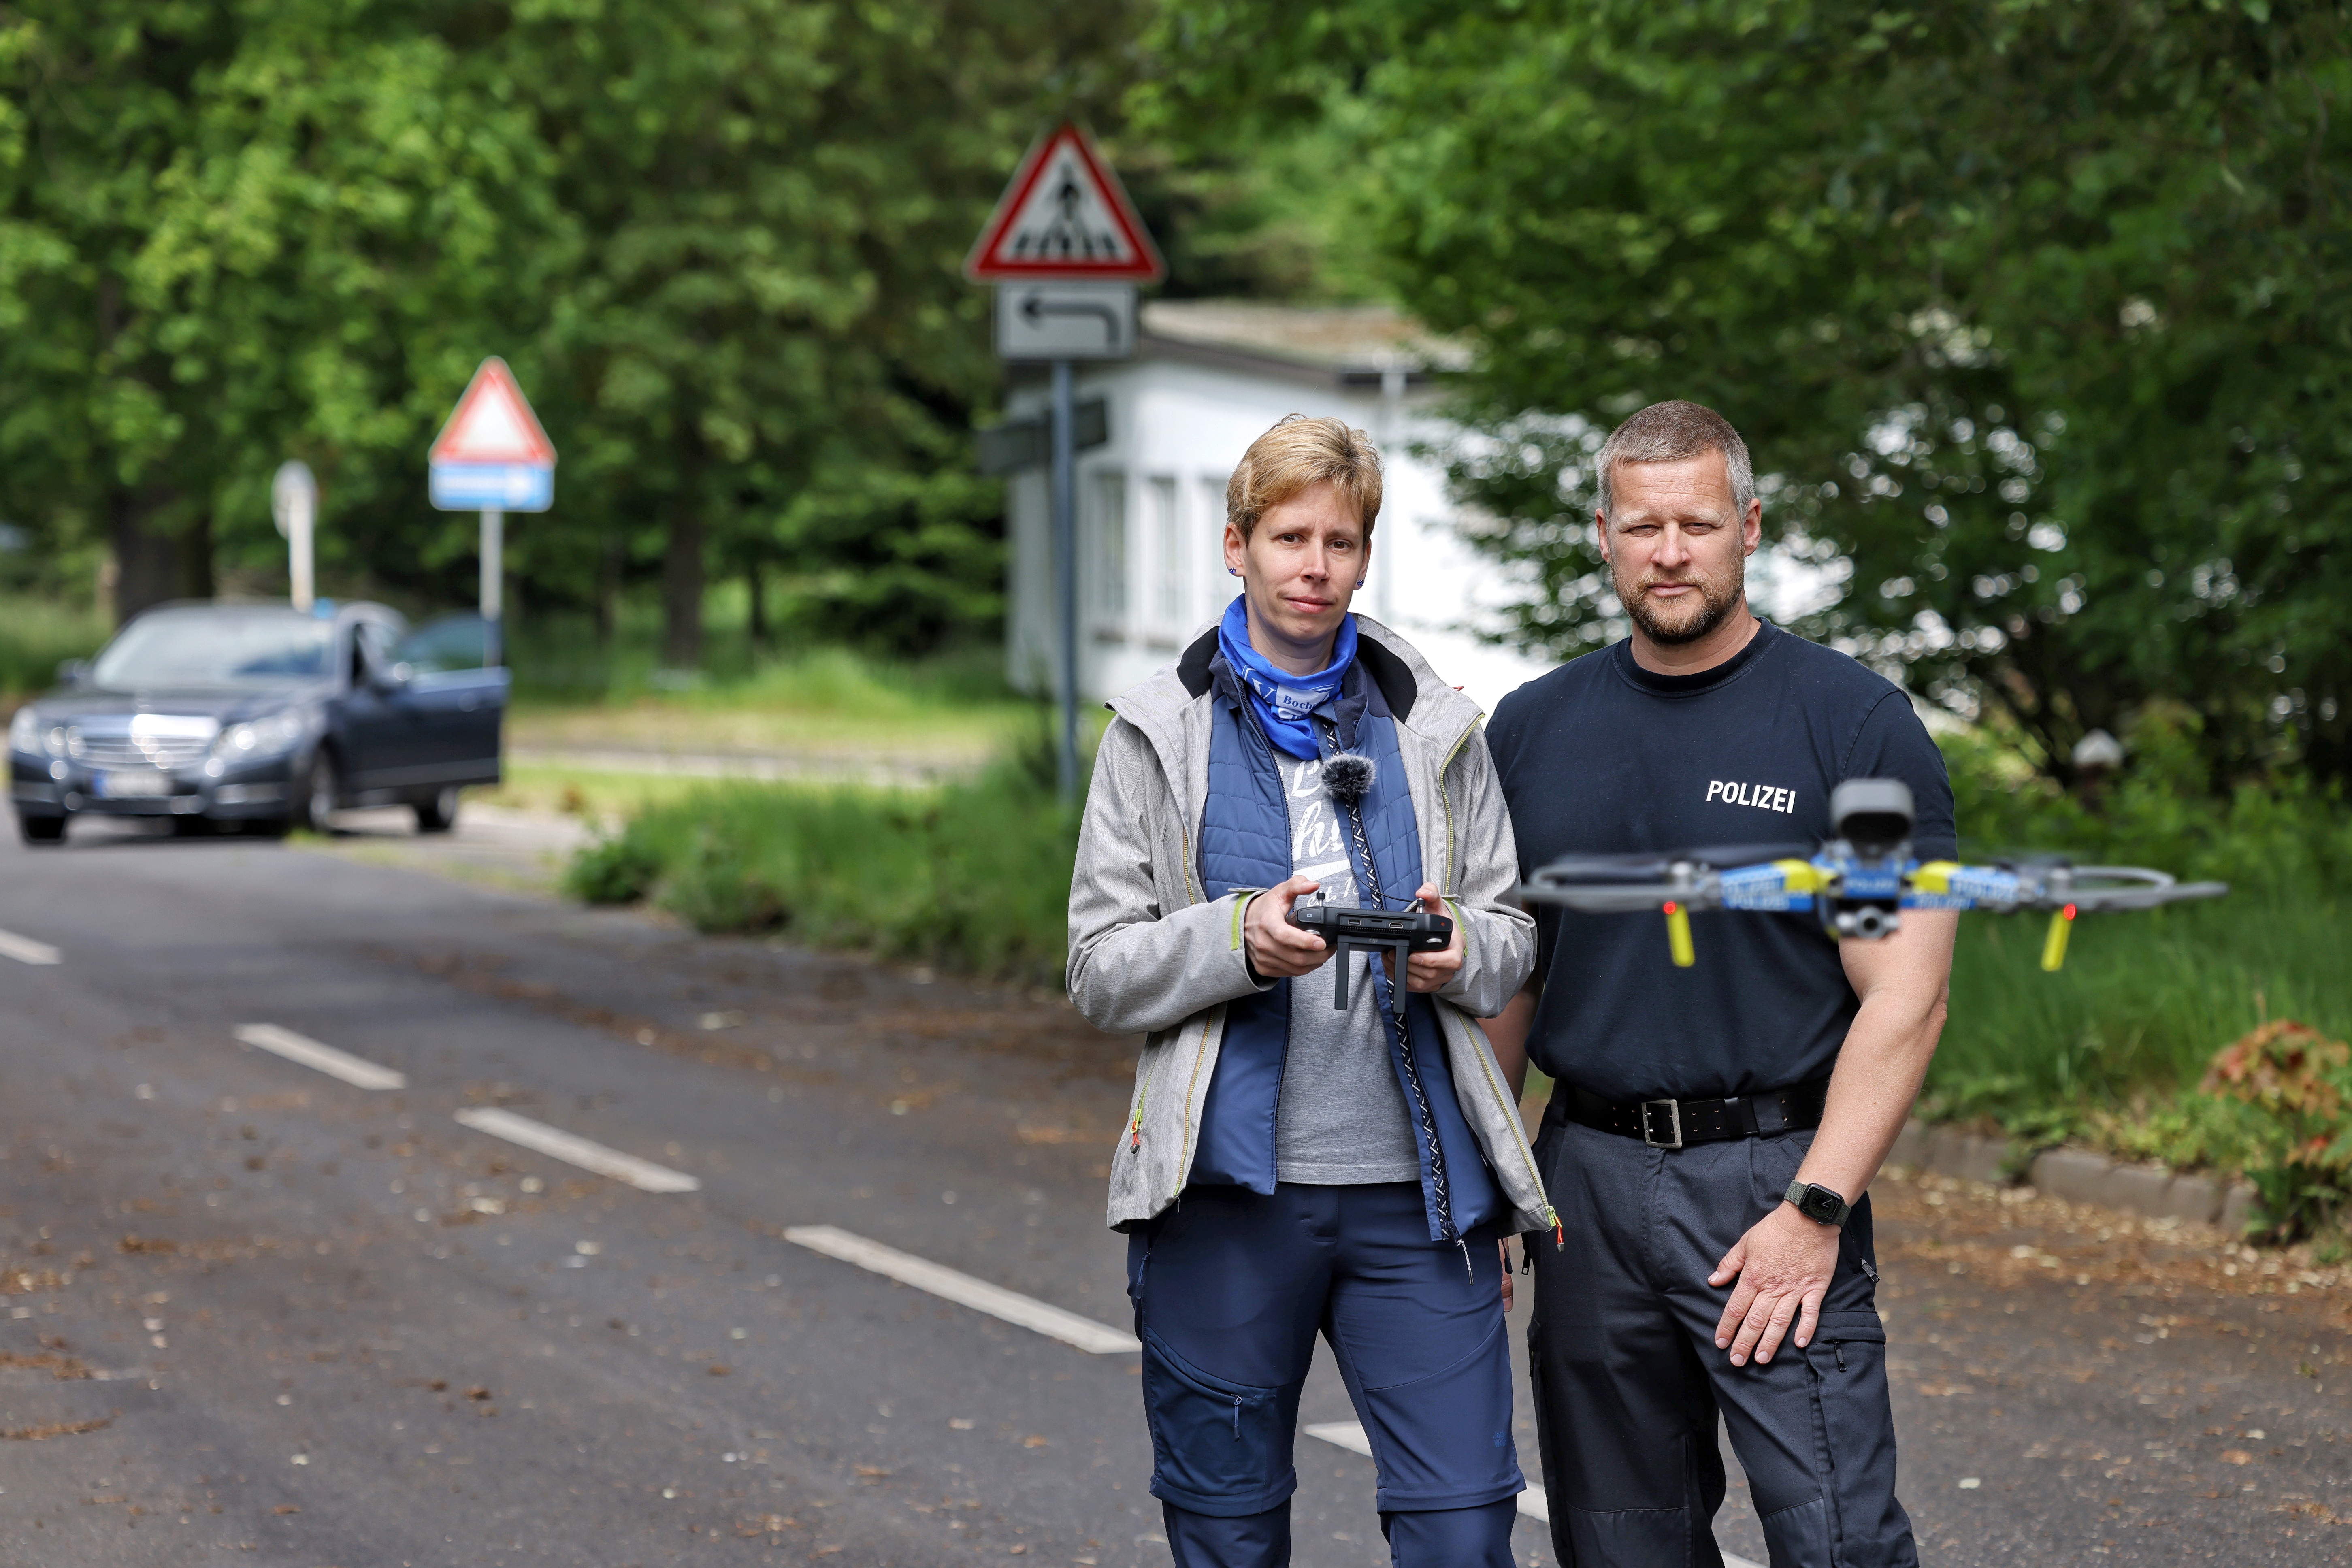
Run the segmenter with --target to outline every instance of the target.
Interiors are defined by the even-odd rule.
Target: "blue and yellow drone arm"
[[[1721,872],[1717,883],[1719,908],[1768,911],[1790,911],[1811,910],[1828,883],[1829,870],[1813,861],[1787,858],[1732,868]]]

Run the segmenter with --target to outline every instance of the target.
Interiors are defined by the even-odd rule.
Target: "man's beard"
[[[1622,582],[1618,585],[1620,597],[1631,619],[1654,642],[1663,646],[1679,646],[1699,641],[1719,627],[1743,602],[1744,577],[1737,572],[1727,580],[1651,578],[1642,588],[1667,583],[1687,584],[1696,589],[1696,605],[1686,596],[1664,608],[1643,591],[1628,593]]]

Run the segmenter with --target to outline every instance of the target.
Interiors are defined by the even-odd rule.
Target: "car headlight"
[[[302,710],[290,709],[228,727],[222,733],[213,747],[215,756],[231,761],[273,756],[293,750],[309,735],[310,718]]]
[[[63,755],[66,749],[66,735],[63,727],[45,726],[33,707],[28,704],[18,709],[12,717],[9,729],[9,744],[12,752],[38,755]]]

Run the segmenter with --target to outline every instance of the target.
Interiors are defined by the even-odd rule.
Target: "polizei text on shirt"
[[[1708,804],[1717,800],[1786,814],[1794,814],[1795,792],[1791,789],[1738,782],[1710,781],[1706,797]]]

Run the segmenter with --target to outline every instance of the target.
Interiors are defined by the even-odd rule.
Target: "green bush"
[[[582,850],[567,875],[569,890],[592,902],[620,902],[646,898],[705,931],[785,931],[812,945],[852,949],[991,978],[1058,986],[1065,963],[1068,880],[1075,847],[1076,813],[1062,806],[1027,753],[1000,761],[977,780],[923,791],[737,783],[719,784],[641,810],[615,836]]]
[[[2244,1172],[2261,1186],[2280,1170],[2272,1110],[2207,1089],[2203,1080],[2218,1049],[2277,1018],[2293,1016],[2334,1037],[2352,1033],[2352,966],[2344,963],[2346,917],[2352,912],[2352,816],[2338,797],[2293,775],[2217,796],[2203,789],[2189,724],[2159,711],[2134,731],[2132,765],[2088,799],[2058,792],[1979,731],[1945,738],[1966,858],[2019,851],[2065,850],[2079,863],[2137,864],[2231,884],[2228,898],[2152,911],[2085,915],[2074,927],[2065,968],[2053,975],[2039,969],[2046,917],[1965,916],[1953,970],[1951,1016],[1920,1106],[1924,1117],[1991,1123],[2031,1145],[2080,1140],[2123,1156]],[[2277,1236],[2309,1230],[2335,1200],[2306,1183],[2265,1193],[2265,1224]]]

